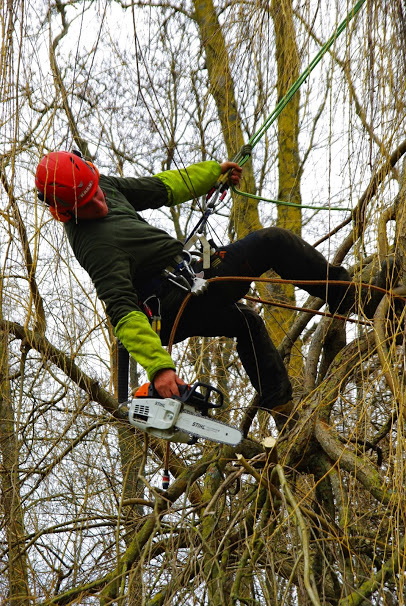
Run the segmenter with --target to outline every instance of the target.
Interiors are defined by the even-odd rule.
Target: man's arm
[[[165,369],[175,369],[175,365],[169,354],[162,346],[159,336],[153,331],[145,314],[141,311],[131,311],[119,321],[115,329],[115,333],[123,345],[134,359],[145,369],[149,380],[153,380],[158,371]]]
[[[204,195],[213,187],[221,174],[230,171],[230,179],[233,184],[238,184],[242,168],[232,162],[224,162],[220,164],[214,161],[205,161],[190,166],[184,169],[178,169],[162,172],[152,177],[135,178],[131,177],[113,177],[101,176],[101,187],[110,186],[123,194],[136,211],[176,205],[197,197]]]
[[[173,206],[206,194],[216,182],[221,173],[221,165],[214,161],[207,161],[194,164],[184,169],[175,169],[159,173],[155,176],[165,185],[168,195],[167,206]]]
[[[138,295],[132,283],[130,262],[129,258],[112,247],[110,251],[109,263],[100,261],[106,258],[106,251],[93,248],[87,259],[86,269],[91,276],[99,298],[105,303],[107,313],[115,329],[115,334],[130,354],[146,371],[149,380],[153,381],[158,372],[167,369],[175,370],[175,365],[167,351],[163,347],[159,337],[153,330],[145,314],[138,305]]]
[[[239,183],[241,175],[242,169],[237,163],[227,161],[220,164],[214,161],[207,161],[194,164],[185,169],[165,171],[156,175],[166,186],[168,193],[168,206],[176,205],[196,197],[204,195],[211,189],[218,179],[220,175],[229,172],[230,181],[235,185]]]
[[[155,388],[162,397],[170,397],[174,395],[179,395],[178,385],[184,384],[183,380],[176,374],[173,362],[165,350],[163,356],[159,337],[152,338],[149,330],[153,332],[149,325],[147,318],[139,316],[137,312],[132,312],[118,323],[115,333],[130,353],[147,371],[149,379],[153,381]],[[172,204],[178,204],[191,197],[191,187],[197,196],[207,192],[213,185],[220,175],[229,172],[229,179],[234,184],[239,184],[242,170],[238,164],[231,162],[223,162],[220,166],[215,162],[204,162],[188,168],[184,171],[167,171],[156,176],[166,185],[168,192],[168,197]]]
[[[144,313],[135,311],[130,313],[119,321],[115,329],[115,333],[123,345],[134,359],[145,369],[149,380],[153,382],[156,389],[161,397],[170,397],[174,395],[179,395],[178,385],[184,384],[184,381],[175,373],[175,366],[168,352],[163,348],[159,337],[152,329]]]

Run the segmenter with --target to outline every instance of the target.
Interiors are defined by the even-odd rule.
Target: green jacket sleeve
[[[125,316],[120,320],[115,328],[115,334],[130,354],[146,371],[149,380],[152,381],[156,373],[160,370],[169,368],[175,370],[175,366],[168,352],[163,348],[159,336],[152,329],[147,318],[143,312],[139,311],[132,311]]]
[[[221,173],[220,165],[214,161],[207,161],[194,164],[184,169],[169,170],[155,175],[165,184],[168,194],[168,200],[167,205],[170,206],[176,205],[199,196],[205,195],[216,182]]]

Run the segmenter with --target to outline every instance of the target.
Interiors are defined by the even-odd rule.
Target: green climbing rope
[[[337,207],[325,206],[318,206],[299,204],[291,202],[279,200],[270,199],[255,195],[251,194],[238,190],[235,186],[231,186],[231,189],[236,193],[240,195],[261,201],[269,202],[274,203],[280,206],[287,206],[294,207],[302,209],[323,210],[328,210],[347,211],[351,212],[353,210],[350,208]]]
[[[290,101],[294,95],[333,44],[340,34],[345,30],[349,23],[362,7],[366,0],[359,0],[343,21],[338,26],[335,31],[329,39],[323,46],[306,69],[293,84],[278,103],[273,111],[258,131],[252,136],[247,144],[245,144],[232,160],[242,166],[247,162],[253,149]],[[307,206],[290,202],[268,199],[241,191],[233,186],[231,188],[235,193],[251,198],[275,203],[279,205],[291,206],[301,208],[307,208],[317,210],[338,210],[351,211],[351,209],[340,208],[325,206]]]

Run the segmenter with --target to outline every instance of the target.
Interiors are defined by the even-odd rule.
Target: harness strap
[[[210,269],[210,257],[213,251],[209,241],[206,238],[204,234],[197,232],[191,236],[187,242],[185,246],[184,250],[189,251],[192,245],[194,245],[199,240],[201,245],[203,254],[203,269]]]
[[[197,274],[195,272],[192,265],[192,256],[190,252],[185,249],[182,255],[179,255],[174,259],[175,263],[173,263],[162,272],[163,277],[178,287],[197,296],[203,293],[207,287],[207,282],[204,278],[204,271]],[[210,244],[206,241],[210,256]],[[209,268],[210,266],[210,257],[209,259]]]
[[[159,297],[155,295],[150,295],[148,298],[141,302],[141,304],[147,317],[151,324],[152,328],[157,335],[160,336],[161,328],[161,303]]]
[[[168,282],[187,293],[191,293],[196,296],[202,294],[207,288],[208,284],[203,271],[196,274],[192,265],[192,255],[188,250],[184,250],[183,254],[175,256],[170,265],[161,272],[161,275],[151,279],[144,288],[140,287],[140,299],[139,304],[148,318],[154,331],[159,335],[161,330],[161,303],[160,298],[166,282]],[[211,247],[208,241],[203,236],[205,243],[203,246],[203,266],[204,262],[205,248],[208,252],[208,265],[206,269],[210,267],[210,259]]]

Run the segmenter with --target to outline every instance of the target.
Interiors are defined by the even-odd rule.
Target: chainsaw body
[[[229,426],[209,416],[209,409],[220,408],[223,404],[223,394],[211,385],[196,382],[193,386],[180,386],[180,397],[162,398],[158,395],[152,384],[148,383],[138,389],[133,399],[128,403],[129,409],[129,420],[132,425],[153,436],[175,442],[192,444],[199,438],[232,445],[236,445],[242,440],[242,433],[237,429]]]

